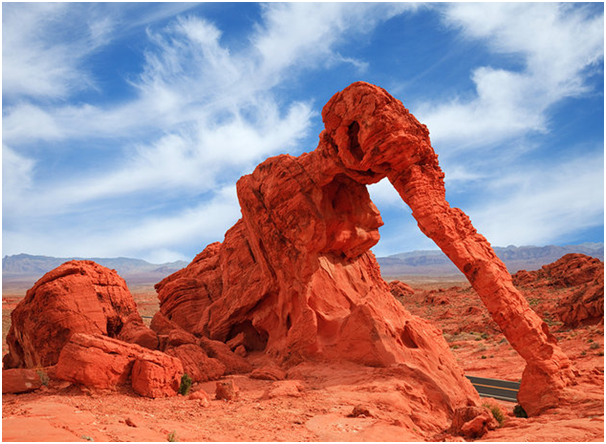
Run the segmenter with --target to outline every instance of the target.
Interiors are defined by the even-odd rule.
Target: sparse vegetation
[[[168,434],[167,441],[170,442],[178,442],[177,436],[176,435],[176,431],[174,430]]]
[[[43,386],[48,386],[48,384],[50,379],[47,373],[41,368],[37,368],[36,371],[37,374]]]
[[[506,415],[498,405],[490,404],[486,403],[482,405],[488,408],[491,412],[493,416],[498,422],[500,427],[504,424],[506,417]]]
[[[593,350],[600,348],[600,344],[595,342],[591,343],[591,344],[589,348]]]
[[[528,416],[526,412],[522,406],[518,404],[515,406],[513,410],[514,415],[519,418],[527,418]]]
[[[191,388],[193,381],[190,376],[186,373],[184,373],[181,379],[181,381],[178,393],[184,396],[188,394]]]

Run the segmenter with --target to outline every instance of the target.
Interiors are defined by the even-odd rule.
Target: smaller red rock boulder
[[[482,437],[487,431],[496,429],[499,425],[498,421],[494,417],[487,407],[469,406],[456,409],[454,415],[451,426],[448,432],[455,435],[462,436],[467,439],[476,439]]]
[[[388,282],[391,294],[398,299],[403,299],[408,296],[414,294],[414,290],[407,284],[401,281],[397,280],[392,281]]]
[[[252,371],[252,365],[244,358],[232,352],[228,345],[222,342],[212,340],[202,337],[200,340],[200,346],[202,347],[209,357],[217,359],[226,366],[225,374],[244,374]]]
[[[78,333],[73,335],[62,351],[57,365],[55,374],[56,378],[90,387],[102,389],[112,389],[119,385],[126,385],[131,379],[134,390],[143,396],[154,397],[171,396],[177,393],[183,372],[182,362],[175,358],[158,351],[151,351],[135,344],[129,344],[119,340],[100,335],[89,335]]]
[[[2,393],[22,393],[37,390],[44,384],[44,375],[40,370],[26,369],[2,369]]]
[[[183,368],[179,359],[174,359],[156,354],[148,354],[136,360],[133,366],[131,378],[134,391],[142,396],[153,398],[166,397],[174,396],[178,393],[183,373]]]
[[[193,382],[201,382],[218,379],[225,374],[226,366],[218,360],[214,358],[210,358],[201,347],[193,344],[186,344],[173,348],[166,349],[166,354],[176,357],[182,362],[185,373],[191,378]]]

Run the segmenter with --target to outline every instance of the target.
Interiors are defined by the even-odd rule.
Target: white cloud
[[[40,88],[14,91],[22,97],[5,108],[2,137],[12,146],[27,146],[31,142],[62,141],[62,150],[73,150],[73,169],[57,179],[33,180],[31,192],[13,205],[9,221],[32,220],[18,229],[5,230],[5,251],[65,255],[136,255],[153,259],[172,257],[194,238],[203,241],[217,240],[235,220],[234,214],[239,213],[236,199],[224,199],[223,188],[268,156],[293,150],[306,134],[313,115],[310,104],[301,102],[281,103],[272,90],[279,83],[301,69],[339,63],[365,68],[365,61],[344,57],[335,49],[349,31],[368,33],[380,20],[388,19],[407,5],[344,5],[270,4],[263,7],[263,22],[255,30],[248,46],[233,52],[221,42],[221,32],[213,23],[195,16],[179,17],[161,29],[148,28],[145,61],[139,76],[129,77],[136,97],[105,105],[38,101],[44,93]],[[107,44],[125,29],[122,15],[115,11],[105,17],[96,13],[88,16],[85,35],[76,43],[49,39],[39,51],[49,48],[65,52],[95,42],[97,46]],[[164,205],[171,198],[191,199],[204,193],[216,196],[209,204],[202,201],[187,208],[152,218],[121,215],[121,206],[130,200],[163,198]],[[47,86],[55,98],[68,96],[72,91],[69,80],[85,73],[80,67],[88,52],[74,50],[71,59],[58,59],[66,69]],[[87,158],[89,150],[87,140],[94,141],[96,150],[106,143],[114,156],[118,149],[123,152],[114,163],[106,161],[103,170],[79,170],[78,157]],[[85,217],[92,221],[95,213],[99,215],[97,224],[69,227],[51,222],[57,217],[75,223]],[[23,42],[32,43],[32,38],[22,35]],[[48,220],[44,234],[38,228]],[[13,27],[10,32],[19,37],[19,30]],[[67,8],[67,16],[75,10]],[[137,143],[123,141],[140,139]]]
[[[3,254],[12,254],[23,252],[34,254],[47,254],[60,257],[105,257],[126,256],[142,258],[154,263],[183,259],[189,259],[182,252],[194,248],[200,251],[210,242],[223,240],[226,229],[233,225],[241,216],[234,184],[217,190],[210,199],[197,205],[166,216],[138,216],[133,220],[126,219],[123,214],[119,216],[120,220],[116,221],[107,215],[99,215],[100,223],[89,227],[77,220],[63,224],[56,222],[40,230],[40,221],[26,221],[21,225],[4,229]]]
[[[592,16],[583,8],[571,9],[569,5],[549,3],[450,3],[444,10],[443,18],[445,23],[459,30],[470,39],[481,39],[493,53],[508,54],[519,59],[524,65],[523,70],[515,71],[484,66],[476,68],[471,75],[476,89],[476,96],[472,98],[453,98],[446,102],[427,103],[419,107],[416,114],[430,128],[433,141],[447,147],[450,152],[494,144],[532,132],[545,132],[549,125],[548,108],[565,97],[575,97],[587,91],[585,80],[588,68],[594,67],[603,57],[604,25],[603,16]]]
[[[22,95],[51,98],[65,98],[73,91],[91,87],[91,76],[81,66],[81,59],[97,46],[98,38],[102,37],[109,22],[90,22],[92,28],[80,26],[80,16],[73,22],[65,23],[65,17],[74,7],[64,3],[37,3],[31,4],[16,3],[8,5],[3,4],[3,80],[3,95],[8,97]]]
[[[3,194],[2,203],[4,212],[11,212],[20,205],[25,195],[33,190],[33,177],[35,165],[35,160],[20,155],[8,146],[2,143],[2,189],[10,191]]]
[[[487,193],[484,199],[466,210],[478,231],[487,237],[492,244],[497,246],[534,244],[539,245],[557,242],[559,238],[583,229],[598,227],[603,223],[604,213],[604,187],[603,152],[596,154],[583,156],[558,165],[542,168],[537,165],[521,166],[514,172],[509,171],[499,179],[494,180],[487,185]]]

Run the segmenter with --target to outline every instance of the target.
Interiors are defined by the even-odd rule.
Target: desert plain
[[[171,439],[182,441],[424,441],[443,440],[444,436],[406,430],[400,426],[405,419],[399,410],[398,377],[387,370],[351,364],[325,365],[308,363],[288,369],[286,381],[255,380],[246,375],[232,375],[225,378],[233,380],[240,390],[238,401],[215,400],[216,381],[193,384],[193,392],[206,391],[209,399],[186,396],[153,399],[141,397],[125,386],[117,390],[94,390],[68,383],[53,382],[33,392],[20,394],[3,394],[3,441],[167,441]],[[513,412],[516,403],[485,398],[481,401],[496,406],[505,414],[502,426],[488,432],[477,441],[604,441],[603,389],[604,361],[604,322],[567,328],[553,316],[553,309],[570,288],[528,288],[524,293],[536,311],[548,320],[552,331],[580,374],[579,390],[589,394],[586,401],[578,405],[556,409],[535,418],[517,418]],[[411,286],[415,293],[397,298],[412,313],[429,320],[441,329],[458,363],[467,375],[520,381],[525,362],[511,347],[490,318],[474,291],[462,276],[405,276],[398,278]],[[145,322],[159,310],[158,299],[153,285],[137,284],[131,285],[131,291]],[[10,325],[10,312],[24,296],[24,288],[4,287],[2,302],[3,336],[3,355],[7,353],[6,334]],[[354,407],[363,405],[370,414],[350,418]],[[250,357],[259,366],[265,365],[263,354]]]

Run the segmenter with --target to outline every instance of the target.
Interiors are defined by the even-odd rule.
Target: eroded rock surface
[[[112,389],[118,386],[130,383],[135,391],[141,395],[153,398],[176,395],[183,373],[183,367],[180,360],[158,351],[152,351],[135,344],[129,344],[119,340],[100,335],[92,335],[77,333],[72,336],[61,352],[55,371],[55,378],[99,389]]]
[[[7,336],[9,352],[3,359],[4,367],[9,368],[49,366],[56,364],[63,347],[74,333],[98,334],[121,339],[153,348],[157,341],[155,333],[145,326],[137,310],[136,304],[124,281],[114,270],[110,270],[91,261],[70,261],[45,274],[26,294],[25,298],[19,303],[11,315],[12,324]]]
[[[524,298],[516,289],[506,268],[461,210],[450,207],[445,198],[443,175],[429,140],[429,131],[412,116],[399,101],[380,88],[359,81],[333,96],[322,112],[325,127],[316,150],[296,157],[285,155],[269,158],[236,184],[243,217],[226,234],[224,242],[209,245],[190,265],[156,285],[163,314],[169,319],[192,333],[226,343],[242,333],[246,350],[264,350],[290,364],[314,357],[335,360],[349,360],[367,365],[386,366],[399,362],[422,370],[426,387],[451,387],[448,399],[435,400],[436,405],[451,412],[478,399],[448,350],[439,330],[404,310],[389,293],[389,286],[382,280],[376,260],[369,250],[378,240],[381,216],[369,197],[366,186],[387,177],[410,208],[422,231],[429,235],[466,276],[514,348],[525,358],[527,364],[519,400],[530,415],[557,404],[563,391],[574,379],[570,364],[544,322],[533,312]]]
[[[579,325],[600,323],[604,318],[604,263],[598,259],[582,254],[567,254],[558,260],[535,271],[528,271],[522,270],[513,275],[513,282],[518,286],[525,288],[541,288],[548,287],[569,289],[568,293],[561,299],[555,310],[557,315],[564,324],[569,327],[575,327]]]

